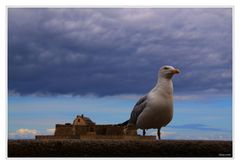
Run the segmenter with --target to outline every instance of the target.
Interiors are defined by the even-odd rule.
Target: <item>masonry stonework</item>
[[[40,140],[43,139],[137,139],[142,139],[151,140],[155,139],[155,136],[138,136],[136,133],[131,135],[125,135],[124,132],[125,126],[107,124],[109,125],[96,125],[90,118],[86,117],[83,115],[77,115],[72,124],[71,123],[61,124],[56,124],[55,128],[55,132],[54,135],[38,135],[37,134],[36,139]]]

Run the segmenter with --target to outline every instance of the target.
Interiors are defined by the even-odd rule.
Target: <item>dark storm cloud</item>
[[[231,9],[19,9],[9,8],[8,13],[8,55],[9,91],[24,94],[70,94],[77,95],[94,94],[100,96],[122,94],[141,94],[147,92],[156,82],[158,69],[165,64],[176,66],[182,70],[182,74],[174,78],[175,90],[179,93],[214,92],[220,94],[229,94],[231,90],[232,41]]]

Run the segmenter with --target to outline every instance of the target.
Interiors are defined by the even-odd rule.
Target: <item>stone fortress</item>
[[[86,117],[83,115],[77,115],[72,124],[70,123],[60,124],[56,124],[55,131],[54,135],[36,135],[36,139],[38,140],[49,139],[127,139],[154,140],[157,138],[154,136],[143,136],[137,135],[137,131],[135,131],[129,135],[130,134],[126,135],[124,130],[126,126],[120,125],[113,125],[109,124],[103,125],[98,125],[93,122],[90,118]]]

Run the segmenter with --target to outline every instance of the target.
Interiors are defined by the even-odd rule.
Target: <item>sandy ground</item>
[[[120,140],[8,140],[8,157],[232,157],[232,141],[210,141],[168,140],[154,141]]]

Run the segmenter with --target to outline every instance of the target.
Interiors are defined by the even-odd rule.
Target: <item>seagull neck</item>
[[[167,78],[163,77],[160,77],[158,80],[157,84],[156,85],[156,89],[162,91],[163,89],[166,93],[171,95],[173,92],[173,88],[172,79]]]

